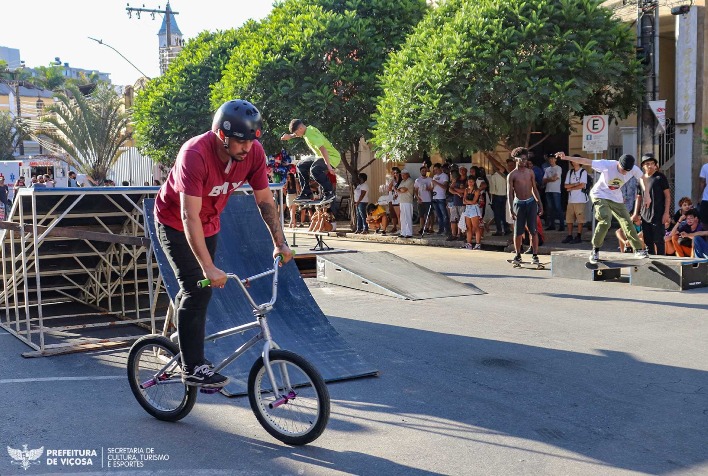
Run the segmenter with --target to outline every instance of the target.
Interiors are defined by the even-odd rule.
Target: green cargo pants
[[[642,249],[642,245],[631,219],[630,215],[626,208],[624,203],[619,203],[606,199],[593,199],[594,215],[597,221],[593,236],[591,241],[593,248],[601,248],[607,233],[610,227],[612,216],[616,218],[635,251]]]

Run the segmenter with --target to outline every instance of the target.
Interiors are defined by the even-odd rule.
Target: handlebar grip
[[[197,286],[200,288],[209,287],[211,283],[212,282],[208,279],[204,279],[197,282]]]

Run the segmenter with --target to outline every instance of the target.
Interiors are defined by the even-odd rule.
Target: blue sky
[[[18,49],[27,67],[46,66],[57,57],[75,67],[110,73],[112,82],[119,85],[133,84],[141,75],[133,67],[112,50],[87,38],[91,37],[100,39],[120,52],[151,78],[159,75],[157,32],[161,26],[162,18],[151,19],[149,14],[143,14],[141,19],[129,19],[126,10],[127,3],[134,7],[158,8],[164,9],[166,2],[162,0],[35,0],[30,2],[26,1],[5,2],[2,8],[3,15],[0,24],[0,46]],[[174,17],[186,40],[205,30],[211,31],[238,27],[248,20],[265,18],[272,8],[272,0],[174,0],[170,3],[172,10],[180,13]]]

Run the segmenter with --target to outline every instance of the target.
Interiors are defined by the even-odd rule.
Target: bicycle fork
[[[281,392],[270,362],[270,350],[279,348],[273,340],[264,314],[257,314],[256,317],[261,327],[262,336],[265,341],[262,356],[265,368],[273,390],[275,401],[268,405],[271,409],[276,408],[294,399],[297,395],[292,387],[285,362],[280,364],[280,369],[286,394],[282,394]]]

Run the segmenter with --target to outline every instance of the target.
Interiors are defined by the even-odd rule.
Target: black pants
[[[506,223],[506,203],[507,197],[499,195],[492,195],[492,209],[494,214],[494,218],[496,226],[496,231],[499,233],[506,233],[508,229],[508,225]]]
[[[333,186],[328,176],[328,168],[323,158],[314,159],[310,158],[299,162],[297,166],[299,174],[298,175],[301,187],[305,194],[310,190],[310,177],[312,177],[322,188],[324,192],[333,192]]]
[[[204,279],[203,271],[188,242],[185,233],[156,222],[158,238],[178,281],[180,288],[174,303],[176,319],[183,364],[191,368],[196,365],[201,364],[204,359],[204,344],[206,315],[207,307],[213,291],[210,287],[200,288],[196,285],[198,281]],[[213,260],[217,243],[217,235],[205,238],[206,246]]]
[[[665,255],[665,241],[664,241],[666,230],[663,223],[655,224],[642,219],[642,227],[643,237],[646,248],[650,254]]]
[[[702,200],[699,206],[699,218],[701,222],[705,225],[708,225],[708,201],[706,200]]]

